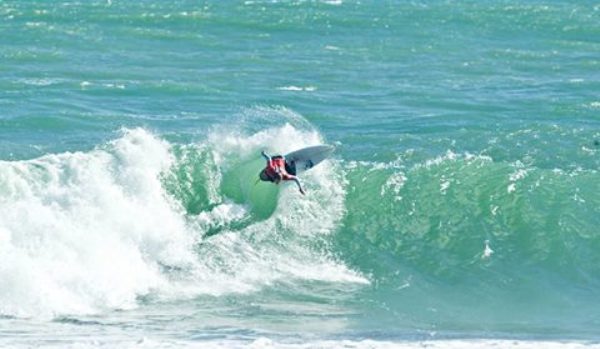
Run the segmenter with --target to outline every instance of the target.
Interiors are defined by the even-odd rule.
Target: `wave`
[[[293,185],[254,184],[261,165],[260,150],[283,153],[326,141],[303,119],[287,109],[248,110],[240,127],[213,127],[198,142],[172,143],[145,129],[124,129],[117,138],[86,152],[51,154],[27,161],[0,161],[0,315],[14,317],[58,317],[134,308],[146,302],[192,299],[203,295],[216,296],[256,293],[266,289],[290,295],[315,295],[314,283],[323,283],[320,296],[338,303],[340,294],[353,312],[364,312],[361,328],[415,328],[423,330],[472,328],[527,331],[527,324],[534,328],[589,328],[596,320],[597,308],[594,302],[600,281],[597,230],[600,204],[598,171],[589,169],[562,170],[536,167],[518,162],[497,161],[486,156],[448,152],[436,158],[410,160],[410,150],[388,163],[331,159],[302,176],[309,195],[301,197]],[[261,115],[259,129],[254,113]]]
[[[204,142],[182,145],[172,144],[144,129],[123,130],[122,136],[91,151],[46,155],[32,160],[0,162],[0,253],[3,259],[0,268],[0,314],[21,317],[52,317],[67,314],[91,314],[111,309],[128,309],[138,306],[143,297],[162,300],[188,298],[204,294],[214,295],[251,292],[278,281],[311,280],[358,283],[368,282],[360,274],[349,269],[316,246],[319,236],[330,234],[343,216],[343,186],[317,169],[306,179],[310,195],[300,201],[292,187],[283,187],[279,194],[279,202],[286,202],[285,207],[275,206],[268,217],[257,216],[251,202],[227,197],[224,177],[241,164],[255,158],[264,144],[285,151],[323,141],[317,132],[298,130],[289,124],[247,136],[216,131]]]

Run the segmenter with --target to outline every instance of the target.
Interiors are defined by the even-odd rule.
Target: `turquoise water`
[[[250,347],[322,348],[458,347],[593,347],[598,339],[600,268],[600,5],[591,1],[461,1],[427,2],[375,1],[105,1],[0,1],[0,296],[0,343],[6,347]],[[263,148],[274,155],[321,143],[336,145],[335,157],[303,175],[308,195],[300,196],[293,185],[254,184]]]

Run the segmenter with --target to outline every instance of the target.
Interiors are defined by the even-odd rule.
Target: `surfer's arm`
[[[265,159],[265,160],[269,162],[270,160],[271,162],[271,157],[263,150],[262,152],[261,150],[261,154]]]

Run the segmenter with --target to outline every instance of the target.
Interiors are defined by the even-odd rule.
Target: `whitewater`
[[[93,314],[106,310],[135,308],[139,297],[151,297],[165,300],[190,298],[203,294],[218,296],[229,293],[248,293],[279,280],[292,281],[296,279],[366,283],[366,279],[323,254],[311,252],[311,246],[320,235],[329,233],[342,216],[343,189],[329,176],[321,183],[315,183],[309,200],[299,200],[286,191],[280,199],[290,202],[284,209],[274,212],[270,219],[244,224],[251,216],[247,205],[237,204],[218,193],[203,198],[204,210],[188,215],[191,203],[177,202],[166,189],[170,186],[190,197],[219,186],[222,176],[212,159],[228,154],[244,156],[242,149],[248,150],[252,143],[279,145],[275,137],[284,132],[288,137],[285,147],[296,147],[309,140],[319,141],[316,135],[303,135],[289,127],[244,139],[231,139],[214,152],[203,150],[205,144],[180,146],[180,159],[176,158],[171,145],[142,129],[126,130],[122,137],[88,153],[63,153],[26,161],[2,163],[2,237],[2,252],[6,259],[2,272],[3,286],[1,307],[3,314],[19,317],[52,317],[67,314]],[[215,227],[220,228],[219,235],[205,241],[202,236]],[[208,180],[199,188],[193,188],[201,175]],[[206,162],[198,163],[187,159],[206,156]],[[227,226],[242,223],[243,227],[231,231]],[[176,171],[181,171],[185,179],[178,178]],[[200,172],[197,178],[191,178],[194,171]],[[254,157],[259,148],[254,147]],[[316,169],[313,176],[320,176]]]

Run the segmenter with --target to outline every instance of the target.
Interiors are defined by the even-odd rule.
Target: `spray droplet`
[[[494,252],[491,248],[489,244],[489,240],[485,240],[485,245],[484,250],[482,255],[482,259],[485,258],[490,258],[491,256]]]

